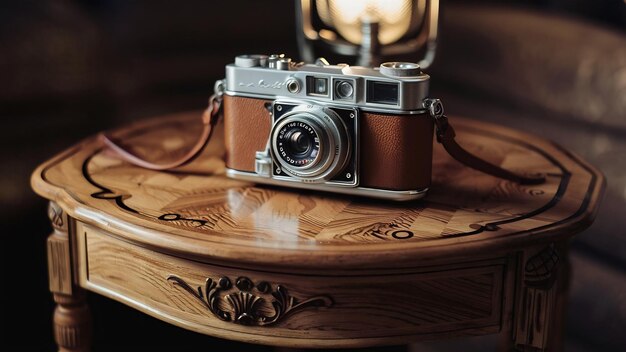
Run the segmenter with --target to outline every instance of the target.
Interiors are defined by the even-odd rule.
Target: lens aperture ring
[[[319,128],[312,123],[299,120],[292,120],[285,124],[277,131],[276,140],[276,145],[278,153],[278,157],[292,166],[305,168],[315,166],[319,160],[320,154],[320,143]]]
[[[302,182],[323,182],[328,180],[344,166],[351,151],[351,142],[345,125],[332,109],[308,105],[301,105],[288,112],[275,123],[272,130],[270,140],[274,159],[285,173],[293,177],[300,178]]]

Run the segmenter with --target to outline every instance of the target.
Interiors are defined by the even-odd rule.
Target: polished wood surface
[[[176,172],[155,172],[131,166],[104,152],[96,139],[89,139],[39,168],[33,176],[33,187],[43,196],[54,200],[76,219],[105,222],[110,231],[129,240],[171,251],[249,262],[275,263],[275,256],[280,254],[281,262],[299,266],[334,265],[333,259],[341,260],[343,267],[415,261],[414,251],[421,248],[430,259],[464,255],[468,252],[490,248],[506,248],[509,244],[533,243],[539,238],[547,242],[562,233],[579,231],[589,224],[601,189],[602,177],[588,164],[554,144],[528,135],[491,125],[452,118],[462,144],[493,162],[515,171],[544,173],[548,175],[546,185],[522,186],[495,178],[467,168],[450,159],[438,144],[435,148],[433,184],[425,200],[410,203],[398,204],[326,194],[260,186],[228,179],[222,175],[221,141],[218,135],[201,159]],[[198,128],[198,115],[193,114],[146,123],[139,128],[131,127],[116,133],[141,153],[159,159],[171,156],[193,142]],[[126,231],[128,227],[141,228],[142,232]]]
[[[473,171],[451,159],[439,145],[435,145],[432,188],[425,199],[407,203],[394,203],[316,192],[306,192],[251,184],[223,177],[223,137],[219,130],[203,155],[188,166],[171,172],[158,172],[136,168],[110,154],[92,137],[43,164],[33,173],[32,186],[39,194],[51,200],[50,217],[54,225],[58,213],[66,219],[49,239],[50,289],[55,294],[71,295],[78,304],[84,288],[110,297],[163,320],[198,332],[243,341],[294,347],[353,347],[403,343],[416,340],[501,332],[504,349],[547,348],[557,345],[563,289],[562,283],[567,247],[565,240],[592,223],[604,183],[603,176],[589,164],[560,147],[542,139],[505,128],[459,118],[452,118],[460,143],[489,161],[515,171],[547,174],[545,185],[522,186]],[[199,113],[187,113],[144,122],[113,132],[139,153],[158,160],[177,157],[199,132]],[[89,327],[86,311],[80,311],[74,324]]]
[[[89,308],[86,303],[84,290],[74,284],[71,248],[69,234],[71,220],[58,204],[51,202],[48,208],[48,214],[53,230],[52,234],[48,237],[47,245],[49,280],[49,288],[52,293],[56,306],[53,316],[53,327],[54,339],[59,348],[59,352],[84,351],[88,350],[91,343],[91,317]]]

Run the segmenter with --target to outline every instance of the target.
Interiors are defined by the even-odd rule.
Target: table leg
[[[560,251],[562,254],[558,277],[556,279],[556,301],[554,307],[554,317],[551,328],[552,329],[551,336],[548,345],[548,351],[564,351],[564,340],[566,320],[566,315],[569,293],[569,288],[571,277],[571,264],[569,260],[569,246],[563,246]]]
[[[71,249],[69,237],[69,218],[56,203],[51,202],[48,209],[48,213],[54,232],[49,236],[47,241],[49,284],[56,306],[53,319],[54,327],[54,337],[60,352],[81,352],[89,350],[91,339],[91,319],[89,310],[85,300],[85,291],[73,283]]]
[[[54,337],[60,352],[80,352],[89,350],[91,339],[91,317],[89,309],[85,301],[85,295],[81,292],[80,294],[74,293],[73,295],[57,294],[53,294],[55,302],[57,303],[54,313]]]
[[[501,347],[505,351],[544,351],[555,352],[564,350],[562,342],[563,337],[564,317],[569,277],[569,266],[567,256],[567,243],[560,243],[525,251],[522,255],[520,275],[520,286],[517,290],[513,337],[510,344]]]

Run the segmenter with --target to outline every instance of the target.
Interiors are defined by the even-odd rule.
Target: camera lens
[[[276,141],[277,151],[280,158],[291,166],[296,167],[307,167],[315,163],[320,150],[319,138],[315,128],[311,124],[304,121],[293,121],[283,126],[279,129]]]
[[[354,91],[353,85],[350,82],[346,81],[340,81],[336,83],[335,90],[335,94],[338,99],[351,99],[353,95]]]
[[[306,135],[299,131],[292,133],[289,139],[289,147],[297,154],[304,154],[312,145],[312,139]]]
[[[298,178],[303,182],[323,182],[327,181],[344,168],[352,152],[352,146],[351,137],[344,122],[336,112],[329,108],[315,105],[299,105],[278,118],[275,122],[272,129],[270,139],[273,160],[280,165],[283,174]]]

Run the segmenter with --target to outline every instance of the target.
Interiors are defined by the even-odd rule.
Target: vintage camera
[[[223,93],[227,177],[253,182],[396,200],[412,200],[424,196],[431,182],[433,124],[423,104],[428,95],[429,77],[415,63],[387,62],[376,68],[349,66],[345,64],[331,65],[322,58],[314,64],[295,63],[282,55],[243,55],[236,58],[234,63],[226,66],[226,79],[217,83]]]

